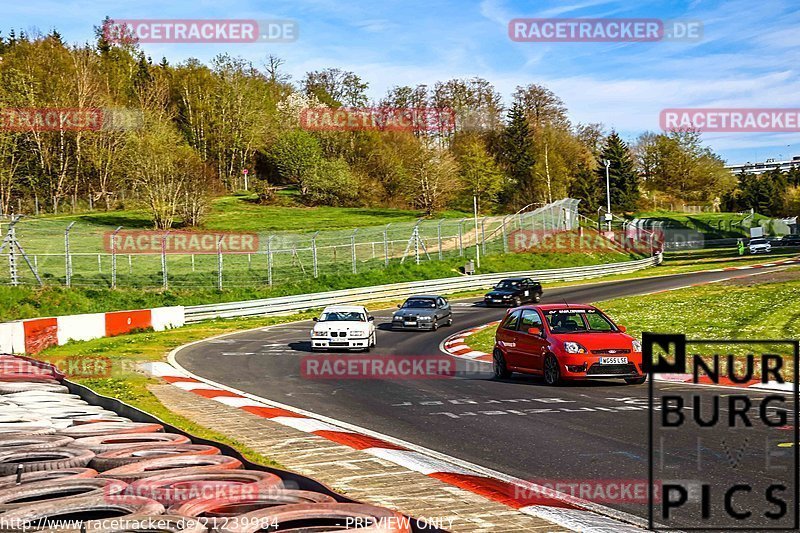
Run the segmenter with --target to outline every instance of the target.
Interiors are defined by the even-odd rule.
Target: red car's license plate
[[[598,364],[628,364],[628,358],[626,357],[601,357]]]

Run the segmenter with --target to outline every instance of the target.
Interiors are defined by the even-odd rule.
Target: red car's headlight
[[[641,342],[635,339],[632,342],[632,348],[634,352],[640,352],[642,351],[642,347]]]
[[[582,354],[587,353],[587,349],[578,343],[570,341],[566,341],[564,344],[564,348],[567,353],[576,354]]]

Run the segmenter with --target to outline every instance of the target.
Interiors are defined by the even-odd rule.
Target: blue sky
[[[11,28],[43,31],[56,27],[68,43],[93,40],[93,28],[107,15],[113,18],[198,19],[242,18],[262,20],[276,18],[297,20],[300,39],[290,44],[143,44],[141,48],[157,62],[164,55],[174,64],[192,56],[206,62],[219,53],[239,54],[259,66],[270,53],[285,59],[285,69],[296,81],[308,70],[334,66],[354,71],[370,84],[369,95],[377,99],[392,85],[427,83],[458,77],[482,76],[492,82],[507,101],[516,86],[535,82],[549,87],[566,102],[572,122],[601,122],[631,141],[644,130],[658,131],[660,109],[691,107],[800,107],[798,69],[800,45],[800,4],[792,0],[629,2],[590,0],[524,2],[508,0],[458,1],[364,1],[321,0],[219,1],[197,0],[144,1],[31,0],[5,3],[0,9],[3,35]],[[520,43],[509,40],[507,29],[510,18],[538,18],[619,17],[699,20],[704,24],[704,39],[694,42],[619,43]],[[705,142],[731,163],[800,155],[800,133],[709,134],[704,135]]]

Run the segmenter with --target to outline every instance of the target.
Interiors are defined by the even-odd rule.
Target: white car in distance
[[[771,253],[771,246],[770,242],[763,238],[754,238],[749,241],[749,250],[750,254],[765,253]]]
[[[374,323],[374,319],[363,306],[343,305],[327,306],[318,318],[314,318],[315,324],[311,333],[311,350],[344,349],[348,350],[357,349],[368,351],[376,345],[376,329]]]

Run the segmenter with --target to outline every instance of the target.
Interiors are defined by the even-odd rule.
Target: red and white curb
[[[548,520],[564,528],[574,531],[600,533],[610,531],[629,533],[638,532],[647,525],[643,519],[516,478],[375,432],[253,395],[192,374],[181,367],[175,360],[174,351],[169,356],[169,363],[160,362],[144,364],[145,371],[181,389],[270,420],[306,433],[313,434],[352,448],[516,509],[522,513]],[[534,499],[537,505],[529,505]]]
[[[440,345],[440,349],[446,353],[457,357],[485,362],[491,362],[491,355],[484,352],[472,349],[466,342],[467,337],[487,328],[498,326],[499,321],[495,321],[483,325],[460,331],[444,340]]]

